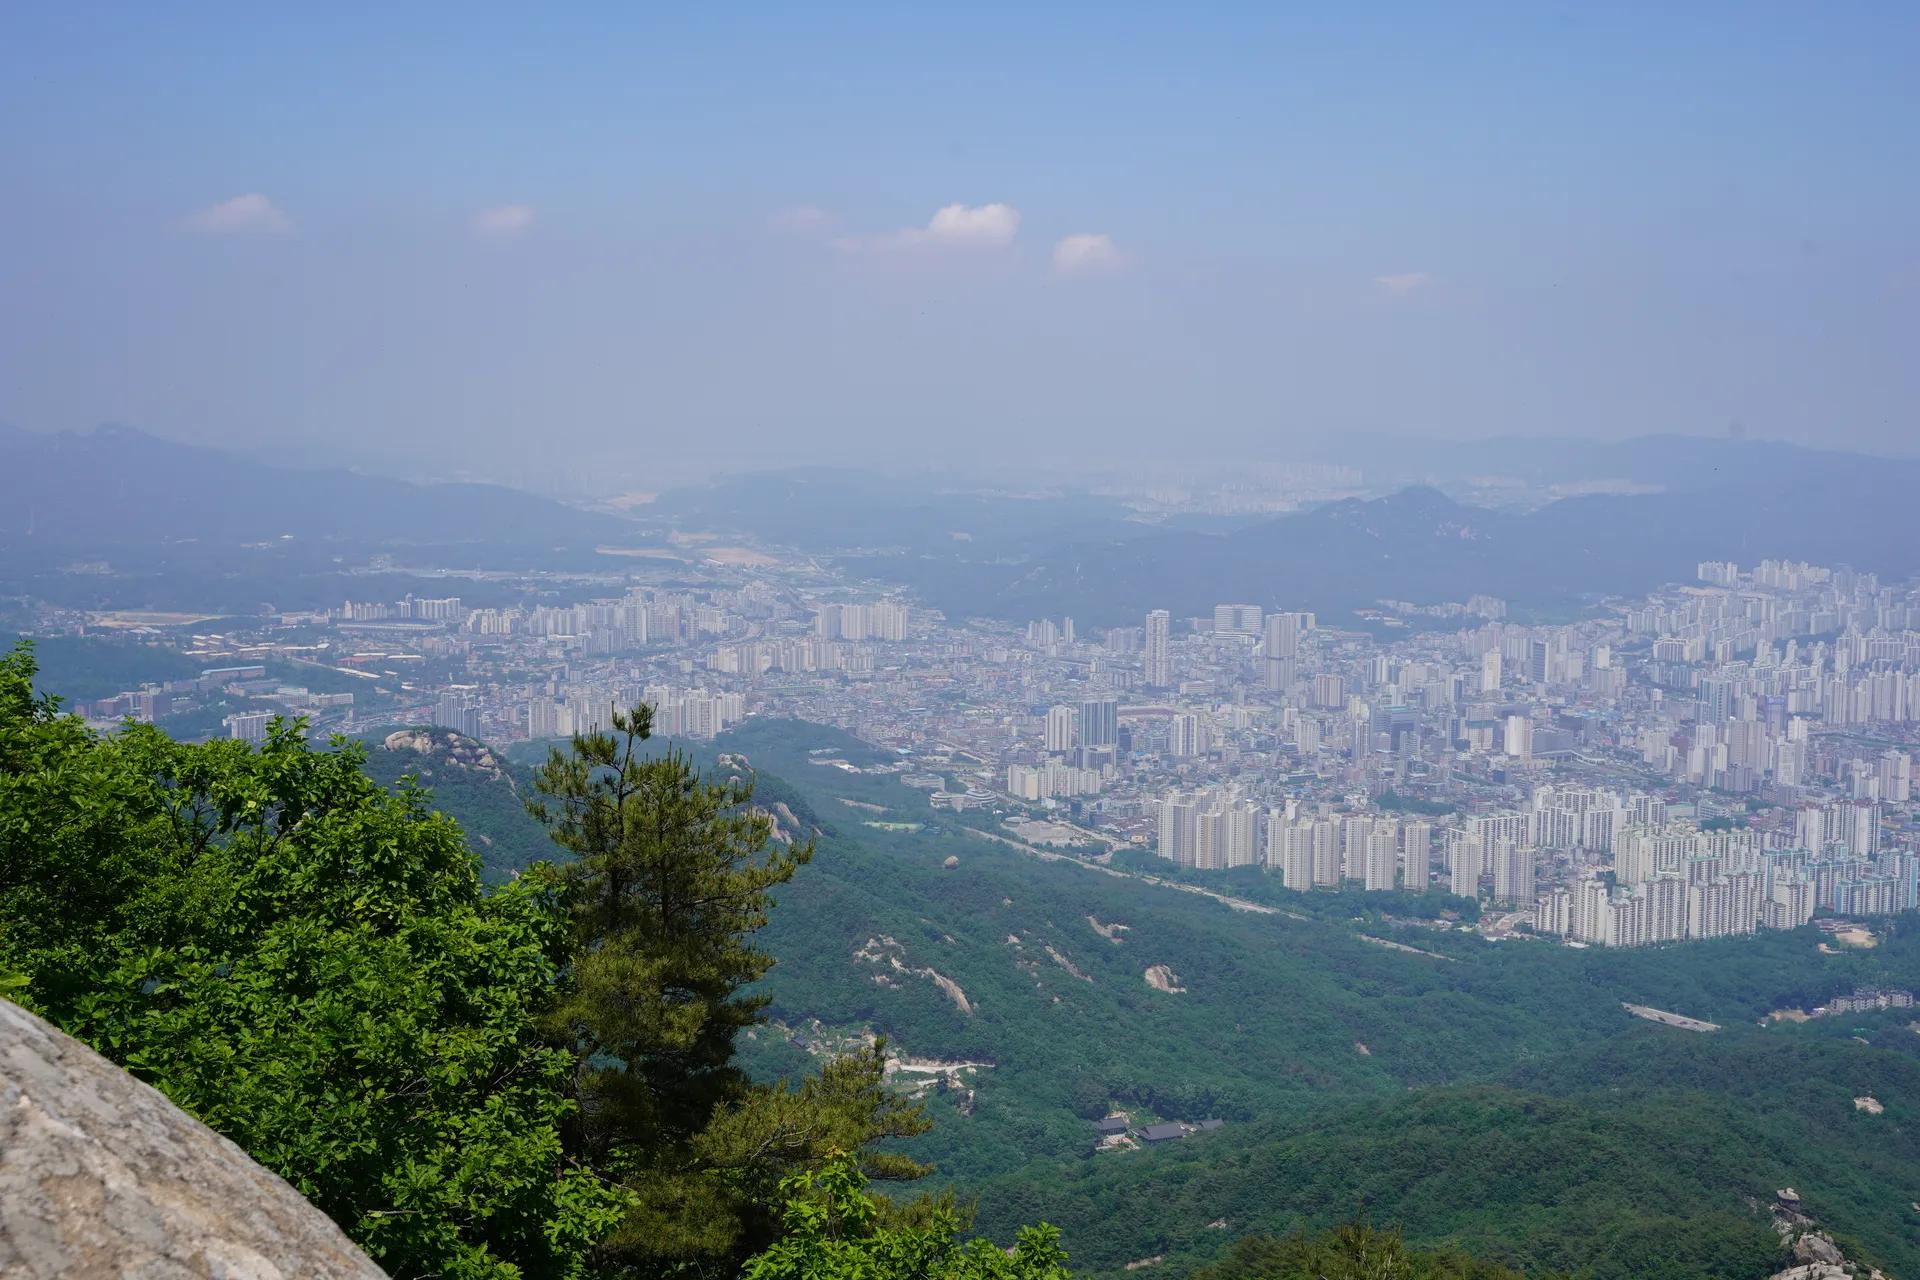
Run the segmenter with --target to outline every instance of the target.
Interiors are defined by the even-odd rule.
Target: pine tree
[[[543,799],[529,806],[575,859],[565,872],[575,945],[570,984],[547,1019],[549,1027],[576,1056],[578,1110],[575,1138],[580,1156],[627,1187],[636,1205],[626,1224],[603,1246],[608,1260],[641,1267],[643,1259],[708,1256],[733,1251],[741,1236],[739,1183],[752,1177],[717,1167],[707,1130],[750,1104],[756,1091],[734,1061],[735,1035],[758,1021],[767,997],[743,992],[770,969],[772,958],[751,944],[772,906],[770,892],[813,856],[811,843],[780,848],[769,819],[751,807],[752,779],[735,775],[706,781],[679,752],[651,756],[642,749],[653,724],[649,707],[614,715],[613,732],[576,735],[567,754],[554,750],[535,781]]]

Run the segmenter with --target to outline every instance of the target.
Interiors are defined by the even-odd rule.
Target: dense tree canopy
[[[453,822],[426,809],[417,793],[388,794],[361,772],[357,748],[312,752],[295,724],[278,724],[258,752],[238,741],[186,746],[142,725],[102,738],[31,693],[31,658],[18,651],[0,661],[0,960],[23,1000],[132,1070],[286,1177],[395,1273],[564,1274],[623,1211],[624,1197],[563,1148],[561,1122],[576,1107],[568,1092],[572,1056],[538,1037],[535,1024],[562,975],[568,940],[555,875],[539,871],[487,893]]]
[[[944,1208],[920,1224],[888,1224],[865,1192],[867,1182],[854,1158],[833,1151],[818,1170],[798,1173],[781,1182],[784,1201],[782,1239],[746,1264],[742,1280],[818,1280],[823,1277],[847,1277],[862,1280],[1067,1280],[1066,1257],[1054,1228],[1042,1226],[1022,1230],[1013,1249],[1003,1251],[982,1238],[960,1243],[958,1218]]]
[[[392,791],[367,776],[362,746],[340,740],[314,751],[298,722],[275,722],[265,743],[180,744],[148,725],[98,735],[35,690],[32,652],[23,645],[0,659],[0,981],[6,990],[153,1084],[291,1181],[396,1275],[504,1276],[729,1273],[780,1234],[779,1183],[842,1150],[861,1152],[870,1173],[910,1178],[922,1167],[870,1144],[923,1131],[926,1119],[886,1088],[883,1044],[833,1061],[795,1084],[754,1084],[733,1062],[735,1036],[759,1020],[760,1000],[743,992],[772,962],[750,943],[772,904],[767,892],[807,860],[807,848],[777,848],[744,777],[703,780],[681,756],[641,758],[646,711],[621,718],[620,737],[585,736],[540,774],[555,838],[572,857],[489,888],[458,827],[407,783]],[[923,1221],[945,1204],[927,1200],[888,1219]]]
[[[1397,1231],[1379,1231],[1362,1222],[1352,1222],[1314,1237],[1298,1233],[1284,1237],[1254,1236],[1237,1241],[1220,1262],[1195,1270],[1191,1280],[1521,1280],[1521,1273],[1452,1252],[1410,1250]]]

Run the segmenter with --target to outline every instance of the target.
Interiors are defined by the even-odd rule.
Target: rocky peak
[[[388,751],[412,751],[437,762],[485,773],[494,778],[502,776],[499,761],[485,744],[457,733],[442,729],[413,728],[397,731],[386,736],[382,744]]]
[[[1772,1227],[1790,1249],[1794,1265],[1775,1274],[1769,1280],[1887,1280],[1881,1271],[1866,1264],[1848,1260],[1839,1246],[1805,1211],[1799,1194],[1791,1187],[1776,1192],[1771,1208]]]

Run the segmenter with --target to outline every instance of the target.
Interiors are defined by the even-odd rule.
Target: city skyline
[[[806,559],[765,554],[737,569],[710,562],[700,578],[567,605],[469,607],[459,596],[352,602],[252,623],[253,638],[193,636],[187,656],[213,663],[195,675],[76,705],[104,729],[123,716],[163,724],[212,698],[255,700],[219,721],[225,735],[258,743],[277,713],[353,730],[418,720],[497,744],[607,731],[616,713],[644,702],[660,735],[710,742],[753,716],[831,723],[900,754],[896,773],[936,812],[979,813],[1017,836],[1103,863],[1140,851],[1190,872],[1259,868],[1287,890],[1445,891],[1488,912],[1475,928],[1491,939],[1527,935],[1614,947],[1799,928],[1820,912],[1866,918],[1920,909],[1920,810],[1914,809],[1913,752],[1920,747],[1920,585],[1794,561],[1700,562],[1690,583],[1603,605],[1572,624],[1516,624],[1496,597],[1372,610],[1374,632],[1262,604],[1224,603],[1197,617],[1150,609],[1138,625],[1083,632],[1069,616],[1013,625],[950,620],[899,588],[879,597]],[[360,686],[373,700],[293,684],[269,674],[269,661]],[[448,670],[436,690],[399,675],[424,662]],[[54,608],[41,625],[85,630],[83,616]]]

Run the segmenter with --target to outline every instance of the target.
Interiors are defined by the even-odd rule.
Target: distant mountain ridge
[[[281,538],[423,543],[584,541],[629,536],[636,527],[617,516],[585,511],[507,487],[476,484],[418,484],[343,471],[286,469],[223,451],[179,444],[130,427],[106,426],[87,432],[40,433],[0,426],[0,539],[66,550],[171,541],[238,542]]]
[[[1150,607],[1200,615],[1221,601],[1242,600],[1269,606],[1339,611],[1391,598],[1430,603],[1484,594],[1538,605],[1559,605],[1603,595],[1636,594],[1691,576],[1702,559],[1798,558],[1903,577],[1920,571],[1920,540],[1913,539],[1907,512],[1920,483],[1920,462],[1774,446],[1717,446],[1697,451],[1688,443],[1653,493],[1570,496],[1525,514],[1462,505],[1432,487],[1414,486],[1378,499],[1349,499],[1222,534],[1154,533],[1121,541],[1084,539],[1016,562],[867,556],[858,563],[867,572],[909,583],[951,615],[1020,619],[1064,613],[1095,625],[1137,620]]]
[[[1856,468],[1859,464],[1913,466],[1920,459],[1880,456],[1781,441],[1657,432],[1618,440],[1549,437],[1498,436],[1475,440],[1434,440],[1361,432],[1309,443],[1304,451],[1310,460],[1358,467],[1375,483],[1445,482],[1480,477],[1507,477],[1545,485],[1608,479],[1692,490],[1730,481],[1775,478],[1792,469]]]

